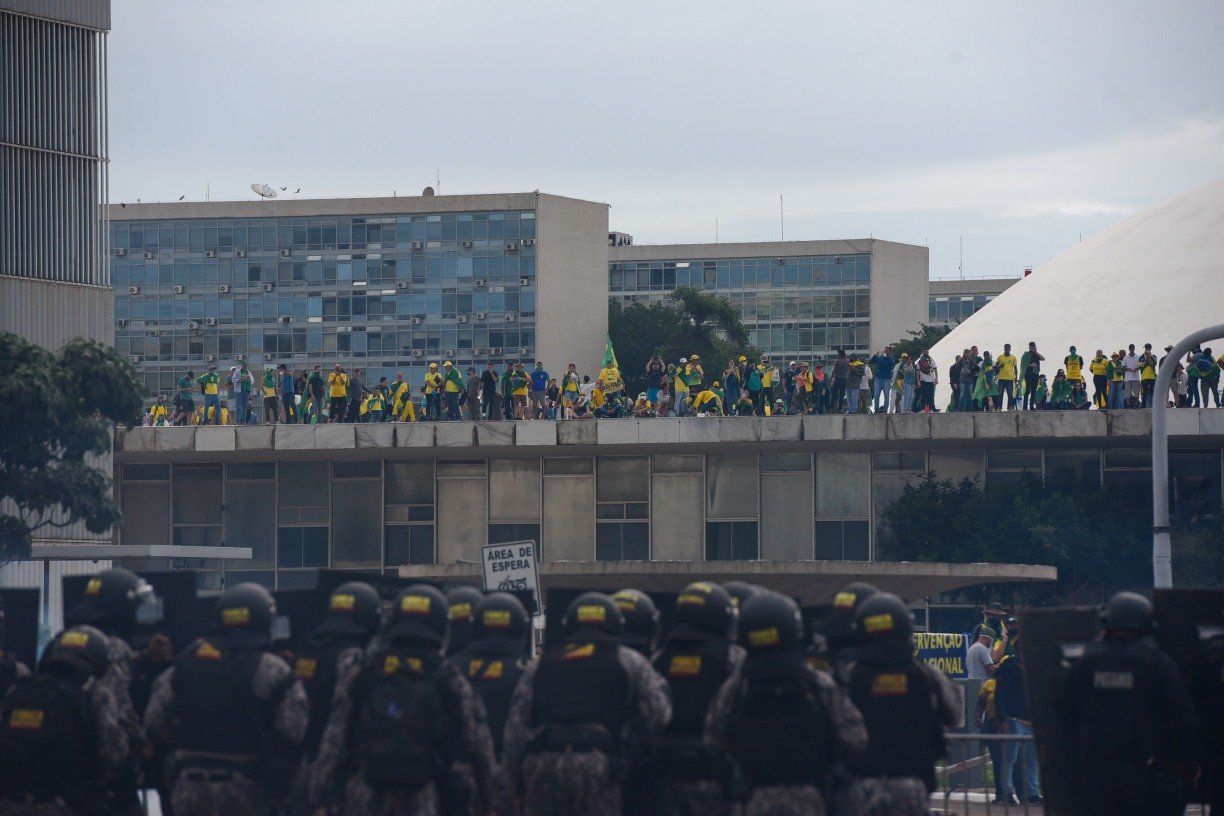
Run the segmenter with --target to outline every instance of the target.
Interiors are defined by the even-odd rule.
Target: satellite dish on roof
[[[435,191],[432,186],[428,186],[423,189],[422,196],[426,197],[430,197],[435,195]]]
[[[259,183],[255,183],[250,185],[251,188],[255,193],[264,198],[274,198],[277,196],[277,192],[271,187],[267,185]]]

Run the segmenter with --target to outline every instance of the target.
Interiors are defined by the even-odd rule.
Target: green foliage
[[[110,477],[87,463],[86,458],[109,453],[114,424],[135,425],[141,418],[145,389],[132,366],[113,349],[95,341],[75,339],[54,354],[13,334],[0,331],[0,405],[5,405],[6,421],[0,427],[0,500],[10,499],[16,511],[0,515],[0,561],[30,556],[32,534],[42,528],[84,521],[90,532],[103,533],[121,520],[119,510],[112,497]]]
[[[920,324],[919,329],[907,331],[909,338],[896,341],[890,344],[892,348],[894,358],[899,358],[902,353],[908,353],[911,359],[916,359],[924,352],[931,348],[952,330],[952,326]]]
[[[698,354],[702,359],[707,381],[714,379],[723,369],[728,358],[744,355],[755,358],[760,352],[748,344],[749,332],[744,326],[738,310],[726,299],[693,287],[679,287],[671,293],[670,300],[648,304],[634,303],[625,306],[615,297],[609,301],[609,332],[616,352],[622,376],[631,394],[645,390],[645,366],[656,353],[667,363],[676,363],[680,358]]]
[[[1026,474],[1019,484],[983,489],[977,482],[940,480],[931,472],[918,484],[910,487],[881,514],[885,528],[878,548],[882,560],[970,563],[977,562],[1050,565],[1058,568],[1057,584],[1014,585],[1014,598],[1030,603],[1099,599],[1121,589],[1151,586],[1151,504],[1148,489],[1138,484],[1099,488],[1083,484],[1066,471],[1050,476],[1045,482]],[[1174,535],[1175,571],[1179,585],[1224,585],[1223,530],[1215,520],[1211,527]],[[967,593],[971,600],[985,600],[983,590]]]

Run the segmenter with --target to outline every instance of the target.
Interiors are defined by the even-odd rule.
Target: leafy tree
[[[110,477],[85,460],[110,452],[113,427],[117,424],[133,425],[141,419],[145,389],[132,366],[113,349],[100,343],[77,338],[53,353],[12,333],[0,332],[0,405],[4,405],[7,421],[0,426],[0,515],[0,561],[29,557],[33,533],[48,527],[62,527],[82,519],[90,532],[103,533],[121,520],[119,509],[113,498]]]
[[[728,358],[743,355],[758,357],[760,352],[749,344],[749,334],[737,309],[725,298],[691,287],[678,287],[666,301],[647,304],[634,302],[626,306],[614,298],[609,301],[609,332],[616,352],[622,376],[630,392],[639,392],[645,388],[644,369],[650,358],[657,353],[667,363],[677,363],[680,358],[696,354],[702,358],[707,380],[716,379]]]
[[[896,341],[890,344],[895,358],[899,358],[902,353],[908,353],[911,359],[916,359],[922,352],[930,349],[951,331],[952,327],[941,324],[932,325],[923,323],[918,329],[908,331],[909,338]]]

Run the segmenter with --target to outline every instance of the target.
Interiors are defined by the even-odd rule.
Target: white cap
[[[679,361],[681,363],[687,363],[687,358],[682,357]]]

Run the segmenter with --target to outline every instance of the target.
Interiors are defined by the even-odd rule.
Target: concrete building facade
[[[542,361],[559,370],[572,360],[588,370],[602,358],[607,321],[607,205],[538,193],[517,194],[111,205],[116,343],[143,373],[151,392],[169,392],[186,370],[245,361],[255,370],[284,363],[297,371],[315,365],[363,369],[367,383],[400,372],[419,387],[428,363],[449,360],[462,368],[507,360]]]
[[[931,280],[929,286],[929,310],[927,323],[931,325],[956,325],[965,320],[994,300],[997,296],[1018,282],[1021,278],[981,278],[960,280]]]
[[[678,286],[694,286],[727,297],[741,312],[753,345],[777,359],[827,357],[841,346],[851,353],[868,354],[901,337],[927,320],[929,255],[928,248],[873,239],[677,245],[634,245],[609,239],[610,294],[627,302],[661,300]]]
[[[882,510],[929,470],[949,480],[980,477],[987,485],[1014,485],[1026,471],[1044,475],[1066,467],[1090,484],[1150,484],[1149,414],[1137,411],[1105,411],[520,422],[132,429],[121,437],[116,476],[127,524],[117,540],[124,550],[159,554],[131,562],[140,567],[203,569],[210,588],[246,579],[286,588],[310,583],[317,567],[453,578],[477,576],[481,545],[529,539],[539,542],[544,575],[578,584],[596,579],[674,589],[695,573],[748,574],[804,595],[818,595],[852,574],[925,575],[909,565],[877,565]],[[1170,416],[1175,514],[1182,499],[1219,509],[1224,462],[1224,412],[1184,410]],[[194,547],[219,544],[251,549],[251,560],[202,560],[191,557]],[[1009,578],[989,568],[967,576],[938,564],[948,583],[930,591]]]

